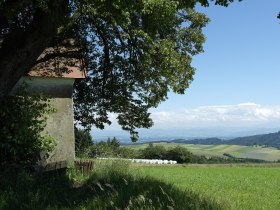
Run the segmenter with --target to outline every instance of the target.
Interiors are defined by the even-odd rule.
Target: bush
[[[139,158],[140,154],[139,150],[135,150],[130,148],[124,147],[119,147],[116,152],[117,157],[126,158]]]
[[[190,152],[185,148],[178,146],[176,147],[171,149],[167,151],[166,155],[166,159],[170,160],[174,160],[178,162],[176,163],[188,163],[190,162],[192,157],[192,153]]]
[[[159,159],[174,160],[178,162],[179,163],[188,163],[191,161],[193,154],[187,150],[187,149],[180,146],[178,146],[174,148],[166,149],[162,146],[158,145],[149,144],[149,146],[142,150],[141,149],[141,153],[140,157],[146,159]]]
[[[118,140],[114,137],[111,141],[109,138],[106,142],[104,141],[99,142],[95,144],[90,147],[90,151],[87,155],[91,158],[106,157],[110,157],[129,158],[136,158],[139,156],[139,152],[130,148],[125,147],[121,147],[120,144],[119,140]]]
[[[0,99],[0,140],[1,138],[0,147],[0,167],[13,166],[19,168],[25,168],[32,169],[36,163],[38,163],[41,159],[46,157],[55,147],[55,140],[47,133],[43,132],[45,127],[48,114],[54,112],[49,103],[50,99],[47,97],[39,94],[28,96],[23,86],[16,96],[5,96]],[[44,150],[45,155],[43,158],[42,156]]]
[[[107,142],[102,141],[100,142],[99,142],[90,147],[89,157],[91,158],[106,157],[115,157],[115,153],[114,152],[115,148]]]
[[[208,161],[209,161],[207,157],[203,155],[202,156],[196,155],[192,155],[191,161],[189,162],[194,163],[202,164],[209,163]]]
[[[155,145],[154,147],[154,145],[150,143],[145,149],[141,150],[141,154],[140,157],[146,159],[166,159],[166,152],[167,152],[165,148],[163,146]]]
[[[75,134],[75,153],[77,157],[89,156],[88,155],[89,151],[91,146],[93,145],[93,141],[89,131],[87,130],[80,129],[76,127],[74,128]]]
[[[120,141],[115,138],[117,137],[115,137],[111,140],[110,141],[110,137],[107,142],[109,144],[114,148],[119,148],[120,146]]]

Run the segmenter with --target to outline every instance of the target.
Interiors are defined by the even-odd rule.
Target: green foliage
[[[167,92],[173,91],[182,95],[192,82],[195,70],[191,63],[193,56],[203,52],[203,44],[205,40],[202,30],[210,20],[203,14],[195,11],[196,5],[209,6],[209,1],[225,7],[234,0],[143,0],[137,1],[121,0],[77,0],[65,1],[25,0],[23,1],[1,1],[0,6],[0,63],[8,68],[6,64],[14,60],[8,60],[22,48],[22,55],[30,54],[21,59],[24,61],[28,60],[29,65],[23,66],[25,70],[21,70],[21,66],[7,70],[20,69],[17,75],[24,74],[31,66],[38,57],[47,43],[54,46],[66,38],[76,38],[80,44],[79,48],[81,52],[75,53],[49,54],[50,58],[62,59],[62,57],[82,58],[88,71],[88,79],[76,82],[74,98],[75,104],[75,119],[81,126],[89,128],[94,125],[98,128],[104,128],[105,124],[110,124],[109,113],[116,113],[118,122],[122,128],[130,132],[132,141],[136,141],[138,137],[137,128],[150,128],[153,124],[148,110],[152,107],[156,107],[163,101],[167,99]],[[32,53],[27,50],[30,43],[33,44]],[[31,36],[36,33],[40,34],[40,39],[36,36]],[[2,84],[0,92],[5,88]]]
[[[88,155],[91,158],[109,157],[128,158],[136,158],[139,156],[139,152],[130,148],[120,146],[120,142],[114,137],[112,140],[108,139],[107,142],[103,141],[101,141],[93,145],[88,149],[90,149],[90,153],[89,151]]]
[[[167,150],[162,146],[158,145],[154,145],[150,143],[145,149],[141,150],[141,156],[139,157],[146,159],[165,159],[166,157]]]
[[[83,126],[89,126],[94,125],[99,128],[104,128],[105,123],[110,124],[108,112],[116,113],[118,122],[124,130],[130,131],[132,141],[136,141],[138,137],[137,128],[147,128],[153,125],[148,108],[157,107],[159,103],[167,99],[167,92],[173,91],[182,95],[192,82],[195,70],[191,65],[192,57],[203,51],[202,45],[205,41],[202,30],[209,20],[205,15],[197,12],[181,1],[160,1],[156,0],[146,1],[133,1],[111,2],[99,0],[94,2],[89,6],[84,3],[85,8],[80,9],[89,15],[80,20],[77,26],[77,31],[86,46],[86,58],[89,75],[88,79],[77,82],[74,96],[76,104],[74,108],[76,120]]]
[[[279,149],[273,148],[263,147],[259,147],[232,145],[207,145],[175,143],[164,143],[154,143],[154,146],[157,145],[165,147],[167,150],[174,147],[179,146],[186,148],[193,154],[191,159],[191,163],[222,163],[253,162],[257,163],[277,161],[280,157],[280,153]],[[127,147],[140,151],[148,146],[148,144],[138,144],[134,145],[127,145]],[[223,154],[229,153],[234,158],[229,158]]]
[[[195,11],[197,4],[208,7],[210,2],[227,7],[234,0],[141,0],[137,1],[123,0],[73,0],[69,1],[59,0],[33,0],[24,0],[22,1],[0,1],[0,64],[4,64],[7,75],[14,75],[10,72],[17,71],[17,78],[8,77],[8,79],[15,80],[28,71],[34,62],[47,45],[55,46],[65,39],[73,37],[79,41],[78,52],[62,53],[50,53],[47,57],[61,59],[66,57],[82,59],[84,66],[88,71],[88,79],[76,82],[74,98],[75,104],[74,108],[76,122],[82,126],[90,129],[93,124],[98,128],[104,129],[105,124],[110,124],[109,113],[116,113],[118,122],[122,128],[130,132],[132,141],[136,141],[139,137],[136,128],[150,128],[153,124],[148,108],[156,107],[163,101],[167,100],[167,93],[172,90],[176,93],[183,94],[193,80],[195,69],[192,65],[192,57],[203,52],[203,44],[205,40],[202,30],[210,20],[203,14]],[[4,83],[11,87],[10,83],[17,81],[2,81],[4,74],[0,74],[1,83],[0,94],[5,91]],[[14,62],[13,54],[18,56],[17,68],[10,67]],[[30,44],[32,44],[32,52],[30,52]],[[36,33],[39,36],[31,36]],[[18,50],[22,52],[18,55]]]
[[[121,146],[123,147],[119,147],[117,151],[118,154],[117,157],[124,158],[139,158],[140,154],[140,152],[136,150],[129,148],[125,147]]]
[[[115,157],[115,152],[113,152],[117,149],[111,145],[107,142],[102,141],[95,144],[90,148],[89,157],[93,158],[102,157]]]
[[[89,131],[87,130],[81,129],[76,127],[74,128],[75,136],[75,153],[77,157],[86,156],[87,156],[88,152],[89,152],[90,146],[94,145],[93,144],[93,141]]]
[[[191,162],[191,157],[192,159],[193,154],[187,150],[187,149],[183,147],[178,146],[174,148],[172,148],[167,152],[166,157],[170,160],[176,160],[178,164],[179,163],[187,163]]]
[[[136,150],[131,148],[119,145],[118,140],[114,138],[112,141],[108,138],[107,142],[102,141],[97,143],[89,148],[88,157],[93,158],[130,158],[153,159],[170,160],[174,160],[181,164],[188,163],[195,163],[202,164],[207,163],[211,164],[222,163],[242,163],[251,162],[260,163],[265,161],[255,159],[243,158],[237,158],[233,157],[229,158],[212,156],[213,157],[207,157],[203,155],[195,155],[191,153],[188,149],[182,146],[179,146],[167,148],[162,145],[155,145],[151,143],[143,149]],[[118,142],[117,144],[112,142]]]
[[[50,100],[49,98],[43,95],[36,95],[28,96],[23,85],[16,96],[11,96],[11,95],[1,98],[0,103],[0,140],[1,138],[0,147],[0,166],[11,166],[28,168],[32,168],[39,161],[47,157],[49,153],[53,150],[56,144],[55,140],[47,133],[44,130],[46,124],[47,116],[55,111],[49,104]]]
[[[114,148],[120,147],[120,141],[115,138],[117,137],[113,137],[113,138],[111,141],[110,138],[108,139],[107,143],[111,145],[112,147],[116,147]]]
[[[180,146],[173,148],[166,149],[164,146],[160,145],[154,145],[150,143],[145,149],[140,150],[140,157],[146,159],[157,159],[174,160],[178,162],[179,163],[187,163],[191,162],[193,155],[192,153],[188,151],[189,150],[185,148]]]

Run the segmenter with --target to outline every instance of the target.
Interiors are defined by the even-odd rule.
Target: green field
[[[32,174],[25,172],[17,174],[0,172],[0,209],[6,210],[15,209],[26,209],[30,210],[45,209],[71,209],[75,210],[94,209],[124,209],[131,210],[160,209],[187,210],[191,209],[200,210],[210,209],[215,210],[254,210],[258,209],[269,210],[280,210],[280,164],[275,163],[271,164],[213,164],[209,165],[205,164],[196,165],[192,164],[184,165],[155,165],[133,164],[129,161],[111,160],[95,160],[93,173],[83,175],[73,168],[68,170],[66,175],[52,174],[52,176],[42,176],[42,174]]]
[[[240,209],[244,210],[255,209],[273,210],[280,209],[280,166],[269,167],[264,165],[245,165],[241,166],[235,165],[188,165],[186,166],[135,166],[135,172],[141,176],[151,176],[165,182],[170,183],[182,190],[192,191],[209,200],[213,200],[226,205],[228,209],[232,209],[236,210]]]
[[[222,157],[225,152],[238,158],[244,158],[259,159],[269,161],[275,161],[280,160],[280,150],[270,147],[252,146],[230,145],[202,145],[186,144],[164,143],[154,143],[154,145],[161,145],[165,147],[174,147],[179,145],[183,147],[185,147],[195,155],[216,156]],[[145,148],[148,144],[137,144],[133,145],[130,145],[126,146],[129,147],[137,149],[141,149]]]

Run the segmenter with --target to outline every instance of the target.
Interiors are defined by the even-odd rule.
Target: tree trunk
[[[28,29],[23,32],[13,31],[6,36],[3,41],[2,46],[0,49],[0,97],[8,94],[21,77],[27,73],[34,64],[35,64],[36,60],[46,47],[50,44],[52,40],[57,34],[57,30],[60,24],[62,19],[66,17],[67,12],[67,8],[65,5],[67,1],[63,0],[57,1],[57,0],[52,4],[56,7],[50,7],[48,11],[43,11],[38,9],[35,13],[33,21]]]

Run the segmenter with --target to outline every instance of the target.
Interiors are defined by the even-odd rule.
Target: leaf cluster
[[[179,163],[190,163],[192,159],[193,155],[189,150],[183,147],[179,146],[172,148],[167,149],[164,147],[160,145],[157,145],[149,144],[146,148],[140,151],[141,155],[140,157],[146,159],[155,159],[170,160],[174,160],[178,162]]]
[[[110,124],[109,113],[116,113],[118,122],[124,130],[129,131],[134,142],[139,137],[136,128],[148,128],[154,125],[150,117],[149,108],[156,107],[163,101],[167,99],[167,92],[173,91],[182,95],[192,82],[195,70],[191,65],[192,57],[203,51],[202,44],[206,41],[201,29],[210,21],[205,15],[197,12],[179,1],[166,1],[145,0],[141,1],[110,1],[110,5],[107,1],[91,1],[85,5],[77,4],[76,8],[81,8],[81,14],[86,13],[79,20],[75,33],[78,34],[85,48],[85,62],[88,72],[88,79],[76,82],[74,98],[75,105],[74,109],[76,121],[81,125],[89,128],[93,125],[103,130],[105,123]]]
[[[33,27],[37,27],[36,21],[45,20],[41,17],[52,17],[53,24],[39,27],[56,27],[55,38],[53,36],[51,46],[67,38],[74,38],[79,41],[79,46],[82,50],[83,63],[88,73],[88,79],[76,82],[74,98],[75,105],[74,109],[76,122],[81,126],[90,129],[92,125],[102,129],[106,124],[110,124],[109,113],[116,113],[118,122],[124,130],[130,132],[132,141],[138,140],[137,128],[150,128],[153,124],[150,116],[149,109],[157,106],[168,98],[166,93],[173,91],[182,95],[192,82],[195,69],[191,64],[193,56],[203,52],[203,44],[205,40],[202,30],[210,20],[204,15],[194,10],[196,5],[209,6],[210,1],[225,7],[234,0],[138,0],[134,1],[122,0],[34,0],[12,1],[8,0],[0,2],[0,54],[5,54],[1,49],[13,49],[22,45],[18,43],[12,46],[8,40],[18,36],[18,42],[25,42],[23,34],[34,31]],[[54,59],[62,59],[62,55]]]
[[[85,130],[75,127],[74,126],[75,140],[75,153],[76,157],[80,157],[87,153],[91,145],[92,146],[93,144],[93,140],[91,136],[89,131]]]
[[[120,142],[114,137],[111,141],[111,139],[106,140],[108,141],[102,141],[98,142],[90,147],[89,149],[88,157],[93,158],[136,158],[139,156],[139,152],[130,148],[120,146]]]
[[[0,101],[0,142],[0,166],[13,166],[21,168],[27,168],[32,169],[42,158],[46,158],[49,152],[53,150],[56,144],[55,140],[50,135],[44,131],[46,124],[47,116],[55,111],[50,105],[50,100],[48,97],[41,95],[33,95],[31,96],[26,93],[25,88],[21,87],[17,95],[12,96],[12,95],[7,96]],[[44,150],[45,156],[41,155]]]

